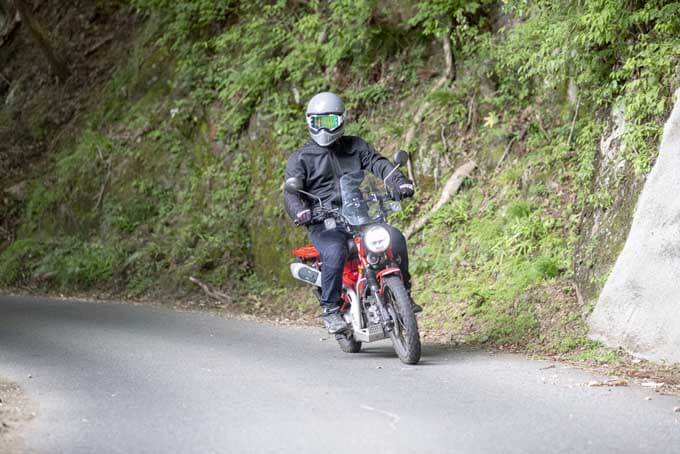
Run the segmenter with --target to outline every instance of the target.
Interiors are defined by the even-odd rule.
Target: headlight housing
[[[385,227],[379,226],[374,226],[367,230],[364,235],[364,243],[369,252],[376,253],[383,253],[390,247],[390,236],[389,232]]]

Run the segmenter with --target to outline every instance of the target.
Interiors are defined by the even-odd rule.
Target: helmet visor
[[[342,126],[343,122],[343,115],[339,114],[313,114],[307,116],[307,120],[309,128],[316,131],[323,129],[325,129],[332,132]]]

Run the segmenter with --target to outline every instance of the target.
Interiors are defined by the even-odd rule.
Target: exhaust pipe
[[[299,280],[305,283],[313,285],[321,288],[321,272],[317,269],[302,263],[291,263],[290,266],[290,271],[294,278]]]

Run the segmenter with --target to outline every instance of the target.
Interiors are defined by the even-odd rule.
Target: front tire
[[[403,363],[412,365],[419,362],[421,355],[421,344],[416,317],[412,310],[410,298],[400,278],[396,276],[390,276],[385,278],[384,283],[384,291],[383,296],[386,307],[394,322],[394,326],[389,334],[396,352],[399,358]]]

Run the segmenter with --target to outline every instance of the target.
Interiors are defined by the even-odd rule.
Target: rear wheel
[[[400,360],[406,364],[416,364],[419,360],[421,356],[421,345],[416,317],[412,310],[410,298],[400,278],[395,276],[390,276],[385,278],[384,283],[384,291],[383,295],[386,308],[394,322],[394,326],[392,330],[389,334],[396,352]]]
[[[360,352],[362,344],[360,341],[355,340],[352,333],[348,332],[349,333],[337,334],[336,339],[342,351],[346,353],[356,353]]]

